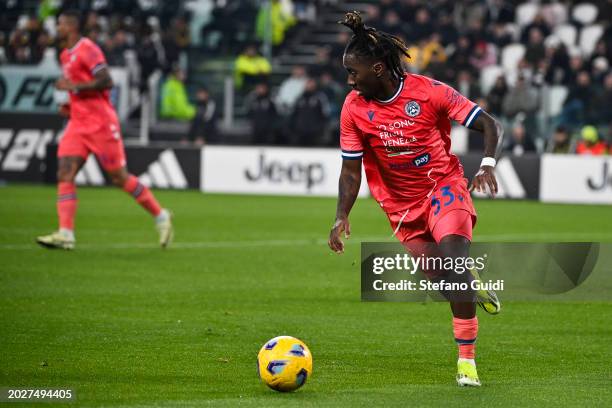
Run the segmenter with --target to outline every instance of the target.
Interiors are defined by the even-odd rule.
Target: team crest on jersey
[[[415,101],[409,101],[405,106],[405,110],[406,114],[410,117],[415,117],[419,115],[421,111],[420,105]]]

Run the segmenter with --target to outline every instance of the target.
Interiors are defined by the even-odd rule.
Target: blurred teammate
[[[429,78],[404,72],[401,59],[408,57],[407,46],[398,38],[365,26],[357,12],[350,12],[342,23],[355,33],[345,48],[343,63],[348,72],[348,84],[354,89],[346,96],[341,115],[341,145],[343,161],[339,184],[339,196],[335,222],[330,233],[329,246],[335,252],[342,253],[344,249],[341,234],[348,238],[350,231],[348,216],[358,194],[363,163],[371,192],[387,215],[396,236],[414,256],[431,242],[436,242],[439,257],[468,257],[476,215],[462,167],[457,157],[450,152],[451,120],[484,133],[485,156],[470,188],[483,192],[488,188],[492,196],[498,191],[494,173],[496,148],[502,133],[501,126],[478,106],[447,85]],[[459,352],[457,381],[460,386],[480,386],[474,359],[478,324],[476,316],[476,302],[490,313],[498,313],[501,306],[494,292],[468,293],[468,301],[449,298],[453,317],[453,329]]]
[[[70,92],[70,104],[61,108],[62,113],[70,117],[58,149],[58,185],[57,208],[59,220],[59,230],[49,235],[37,237],[37,243],[48,248],[73,249],[75,245],[74,222],[77,206],[75,177],[90,153],[94,154],[115,185],[127,192],[147,211],[154,217],[159,234],[159,242],[163,248],[170,243],[173,233],[170,213],[161,207],[149,189],[139,182],[138,178],[127,172],[125,156],[118,118],[109,98],[109,89],[113,86],[103,53],[95,43],[80,35],[80,16],[78,12],[66,11],[59,16],[57,30],[59,40],[63,42],[64,49],[60,56],[63,75],[56,83],[56,89]]]

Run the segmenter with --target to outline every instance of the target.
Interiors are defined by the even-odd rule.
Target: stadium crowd
[[[193,122],[190,138],[201,143],[215,132],[215,103],[222,95],[210,95],[205,86],[187,87],[197,78],[186,78],[184,73],[190,71],[184,50],[200,51],[213,58],[229,57],[233,60],[236,91],[251,123],[253,144],[337,145],[338,115],[347,90],[342,54],[349,37],[347,30],[338,29],[336,41],[318,44],[311,64],[293,65],[291,74],[276,83],[271,79],[277,69],[276,56],[286,53],[297,26],[304,30],[320,28],[322,15],[336,15],[346,8],[343,1],[269,1],[198,0],[174,2],[152,0],[55,0],[25,1],[7,0],[0,4],[0,62],[14,64],[35,64],[44,59],[46,50],[55,47],[55,16],[64,9],[77,8],[84,13],[84,33],[102,46],[110,65],[126,65],[126,50],[133,50],[139,65],[141,89],[145,92],[147,80],[154,71],[160,69],[165,73],[160,105],[162,117]],[[506,128],[505,150],[518,155],[531,151],[571,152],[597,154],[609,153],[612,140],[612,1],[539,1],[471,0],[456,2],[448,0],[382,0],[368,3],[363,11],[367,24],[403,38],[411,46],[408,70],[447,82],[501,120]],[[261,42],[268,37],[274,50],[271,61],[261,54]],[[477,138],[470,136],[470,148],[479,148]],[[164,98],[177,98],[179,102],[169,104]]]

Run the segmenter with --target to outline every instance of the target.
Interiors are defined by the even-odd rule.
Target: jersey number
[[[454,194],[450,190],[450,186],[445,186],[441,188],[442,195],[441,198],[442,198],[443,204],[441,202],[436,196],[432,196],[431,206],[435,208],[434,212],[434,216],[438,215],[440,211],[442,204],[445,208],[450,205],[454,202],[455,198]]]

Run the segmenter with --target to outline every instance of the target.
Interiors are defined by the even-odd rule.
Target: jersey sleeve
[[[342,152],[342,158],[346,160],[354,160],[361,159],[363,155],[363,144],[359,129],[354,121],[349,109],[349,100],[347,99],[342,107],[340,123],[340,144]]]
[[[103,53],[100,48],[100,47],[93,43],[87,47],[83,47],[81,55],[82,63],[87,71],[94,75],[102,69],[107,67],[107,63]]]
[[[432,97],[434,101],[438,106],[441,113],[445,115],[450,119],[459,123],[468,128],[472,126],[477,117],[481,114],[482,110],[478,105],[470,100],[448,85],[436,81],[433,85]]]

